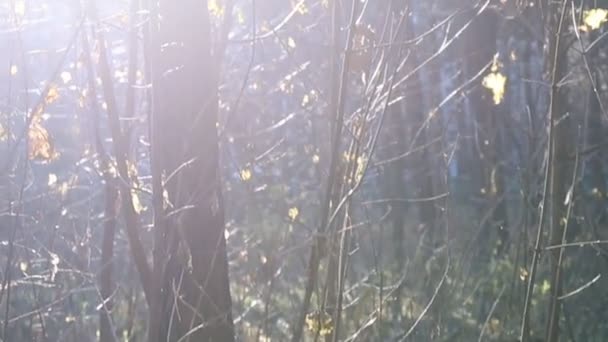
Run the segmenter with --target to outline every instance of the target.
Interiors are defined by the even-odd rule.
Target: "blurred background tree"
[[[608,335],[605,268],[608,257],[606,158],[606,29],[607,1],[483,0],[385,1],[333,0],[270,0],[146,1],[6,0],[0,3],[0,178],[0,340],[5,341],[401,341],[604,341]]]

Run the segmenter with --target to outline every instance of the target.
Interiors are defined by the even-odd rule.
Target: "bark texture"
[[[153,135],[153,165],[156,181],[156,195],[163,194],[161,203],[156,202],[156,211],[163,211],[165,215],[157,215],[155,225],[157,230],[154,257],[154,276],[160,287],[156,289],[150,315],[149,341],[176,341],[227,342],[234,341],[224,223],[224,215],[220,181],[217,125],[218,103],[217,59],[213,57],[208,9],[205,1],[183,0],[160,0],[158,22],[152,27],[155,47],[159,49],[153,61],[154,86]]]

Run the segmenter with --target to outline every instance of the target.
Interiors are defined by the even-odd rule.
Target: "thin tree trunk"
[[[167,229],[165,233],[156,235],[158,245],[164,246],[155,258],[154,279],[162,280],[152,292],[158,295],[150,313],[149,341],[216,341],[227,342],[234,341],[234,329],[232,319],[222,197],[219,170],[218,138],[216,124],[218,120],[217,73],[219,66],[211,52],[210,23],[206,2],[190,0],[160,0],[158,10],[160,21],[154,31],[156,48],[161,48],[152,62],[154,71],[153,116],[153,157],[163,179],[156,181],[155,193],[166,191],[169,203],[165,203],[165,209],[180,212],[163,219],[164,224],[155,229]]]
[[[561,45],[566,30],[564,22],[567,10],[567,0],[552,4],[554,8],[550,10],[547,35],[549,39],[549,63],[552,82],[550,105],[550,122],[553,126],[554,132],[553,148],[551,152],[553,156],[551,164],[550,203],[550,245],[558,245],[564,243],[564,234],[567,222],[566,208],[570,205],[566,199],[568,190],[572,184],[572,164],[569,160],[573,153],[572,132],[572,121],[570,117],[562,118],[564,107],[563,100],[566,96],[565,88],[558,86],[565,76],[567,63],[566,53]],[[551,271],[551,284],[550,303],[546,329],[546,342],[557,342],[559,338],[559,323],[561,312],[561,306],[558,299],[562,291],[562,275],[561,264],[563,249],[553,249],[550,255]],[[573,194],[568,195],[572,201]]]
[[[118,191],[111,177],[105,177],[106,184],[105,197],[105,206],[103,236],[101,261],[102,267],[99,278],[101,298],[103,305],[99,315],[100,321],[100,331],[99,342],[113,342],[115,339],[115,334],[112,326],[111,319],[112,302],[111,297],[114,287],[112,279],[114,250],[114,243],[116,227],[116,202],[118,198]]]

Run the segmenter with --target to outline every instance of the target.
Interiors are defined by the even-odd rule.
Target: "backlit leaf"
[[[542,283],[540,289],[541,293],[544,294],[548,293],[551,287],[551,286],[548,280],[545,279]]]
[[[60,74],[60,78],[61,78],[64,84],[65,84],[69,83],[72,79],[71,73],[66,71],[65,71]]]
[[[146,209],[144,205],[142,203],[139,197],[137,192],[133,189],[131,191],[131,197],[133,205],[134,210],[138,215]]]
[[[243,12],[241,8],[237,8],[236,13],[237,23],[240,24],[244,24],[245,22],[245,17]]]
[[[527,270],[525,268],[521,267],[520,266],[519,273],[519,277],[521,281],[525,281],[527,278],[529,274]]]
[[[28,132],[29,141],[28,142],[29,146],[28,155],[30,160],[37,160],[45,162],[51,161],[57,158],[59,154],[55,150],[50,136],[45,127],[41,125],[40,119],[34,119]]]
[[[52,187],[56,185],[58,180],[58,178],[56,174],[50,173],[48,176],[48,180],[47,185],[50,187]]]
[[[328,313],[324,312],[321,313],[317,311],[318,312],[309,313],[306,317],[306,324],[308,329],[312,332],[319,332],[319,335],[324,336],[331,334],[333,330],[333,322],[332,318]]]
[[[298,7],[296,9],[299,14],[303,15],[308,13],[309,11],[309,10],[304,1],[300,1],[296,6]]]
[[[51,85],[45,97],[45,102],[46,104],[50,104],[56,101],[59,97],[59,93],[56,85]]]
[[[482,85],[492,92],[494,105],[497,105],[501,103],[504,98],[506,87],[507,78],[499,72],[492,72],[483,78]]]
[[[24,17],[26,9],[25,2],[25,0],[16,0],[14,4],[14,12],[17,17]]]
[[[586,32],[599,29],[603,23],[605,23],[608,19],[608,9],[595,8],[595,9],[586,10],[583,14],[583,21],[584,25],[580,29]]]
[[[297,207],[293,207],[288,210],[288,215],[292,221],[295,221],[299,214],[299,209]]]
[[[220,4],[218,0],[211,0],[209,1],[208,2],[208,7],[209,13],[217,18],[219,18],[223,16],[224,12],[224,6]]]
[[[244,169],[240,171],[240,176],[243,181],[249,181],[251,179],[252,175],[252,174],[250,169]]]

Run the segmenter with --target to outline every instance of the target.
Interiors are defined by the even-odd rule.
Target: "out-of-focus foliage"
[[[296,326],[308,278],[310,247],[319,238],[323,257],[309,310],[305,313],[304,340],[330,339],[337,330],[339,341],[512,341],[518,338],[542,200],[547,141],[550,56],[539,2],[527,1],[357,1],[354,25],[349,24],[352,1],[338,1],[337,16],[332,17],[333,1],[299,0],[234,1],[209,0],[215,56],[221,56],[218,125],[234,317],[239,341],[289,341]],[[19,0],[0,2],[0,198],[0,338],[9,341],[96,341],[101,307],[99,284],[107,180],[129,184],[145,247],[151,252],[154,234],[149,130],[152,86],[150,43],[147,30],[151,13],[145,2],[132,14],[126,1],[97,1],[98,18],[89,17],[79,1]],[[607,262],[606,106],[606,48],[604,42],[607,3],[576,2],[566,7],[564,61],[567,76],[558,82],[563,105],[557,125],[570,119],[575,130],[567,143],[575,147],[567,162],[578,165],[578,174],[566,176],[571,193],[563,215],[568,227],[562,265],[561,328],[563,340],[605,341],[608,335],[606,277],[602,275]],[[145,341],[147,309],[119,216],[113,259],[112,327],[118,341]],[[99,45],[94,30],[104,32],[123,127],[129,144],[130,180],[116,175],[114,153],[99,76]],[[547,248],[550,232],[545,228],[539,269],[531,299],[531,336],[544,336],[552,285]],[[336,156],[333,151],[336,111],[345,112]],[[330,208],[324,208],[332,157],[336,165],[337,178],[329,194]],[[220,44],[226,16],[232,20],[227,43]],[[474,26],[483,16],[491,16],[492,28]],[[134,90],[134,112],[127,112],[127,92]],[[137,29],[136,46],[129,45],[130,22]],[[338,294],[343,299],[340,325],[335,318]],[[342,289],[338,288],[338,260],[343,261]],[[135,71],[129,65],[129,53],[137,47]],[[333,220],[320,229],[326,209]],[[496,32],[490,41],[477,40],[491,30]],[[178,209],[164,196],[164,208]],[[122,198],[110,204],[120,209]]]

